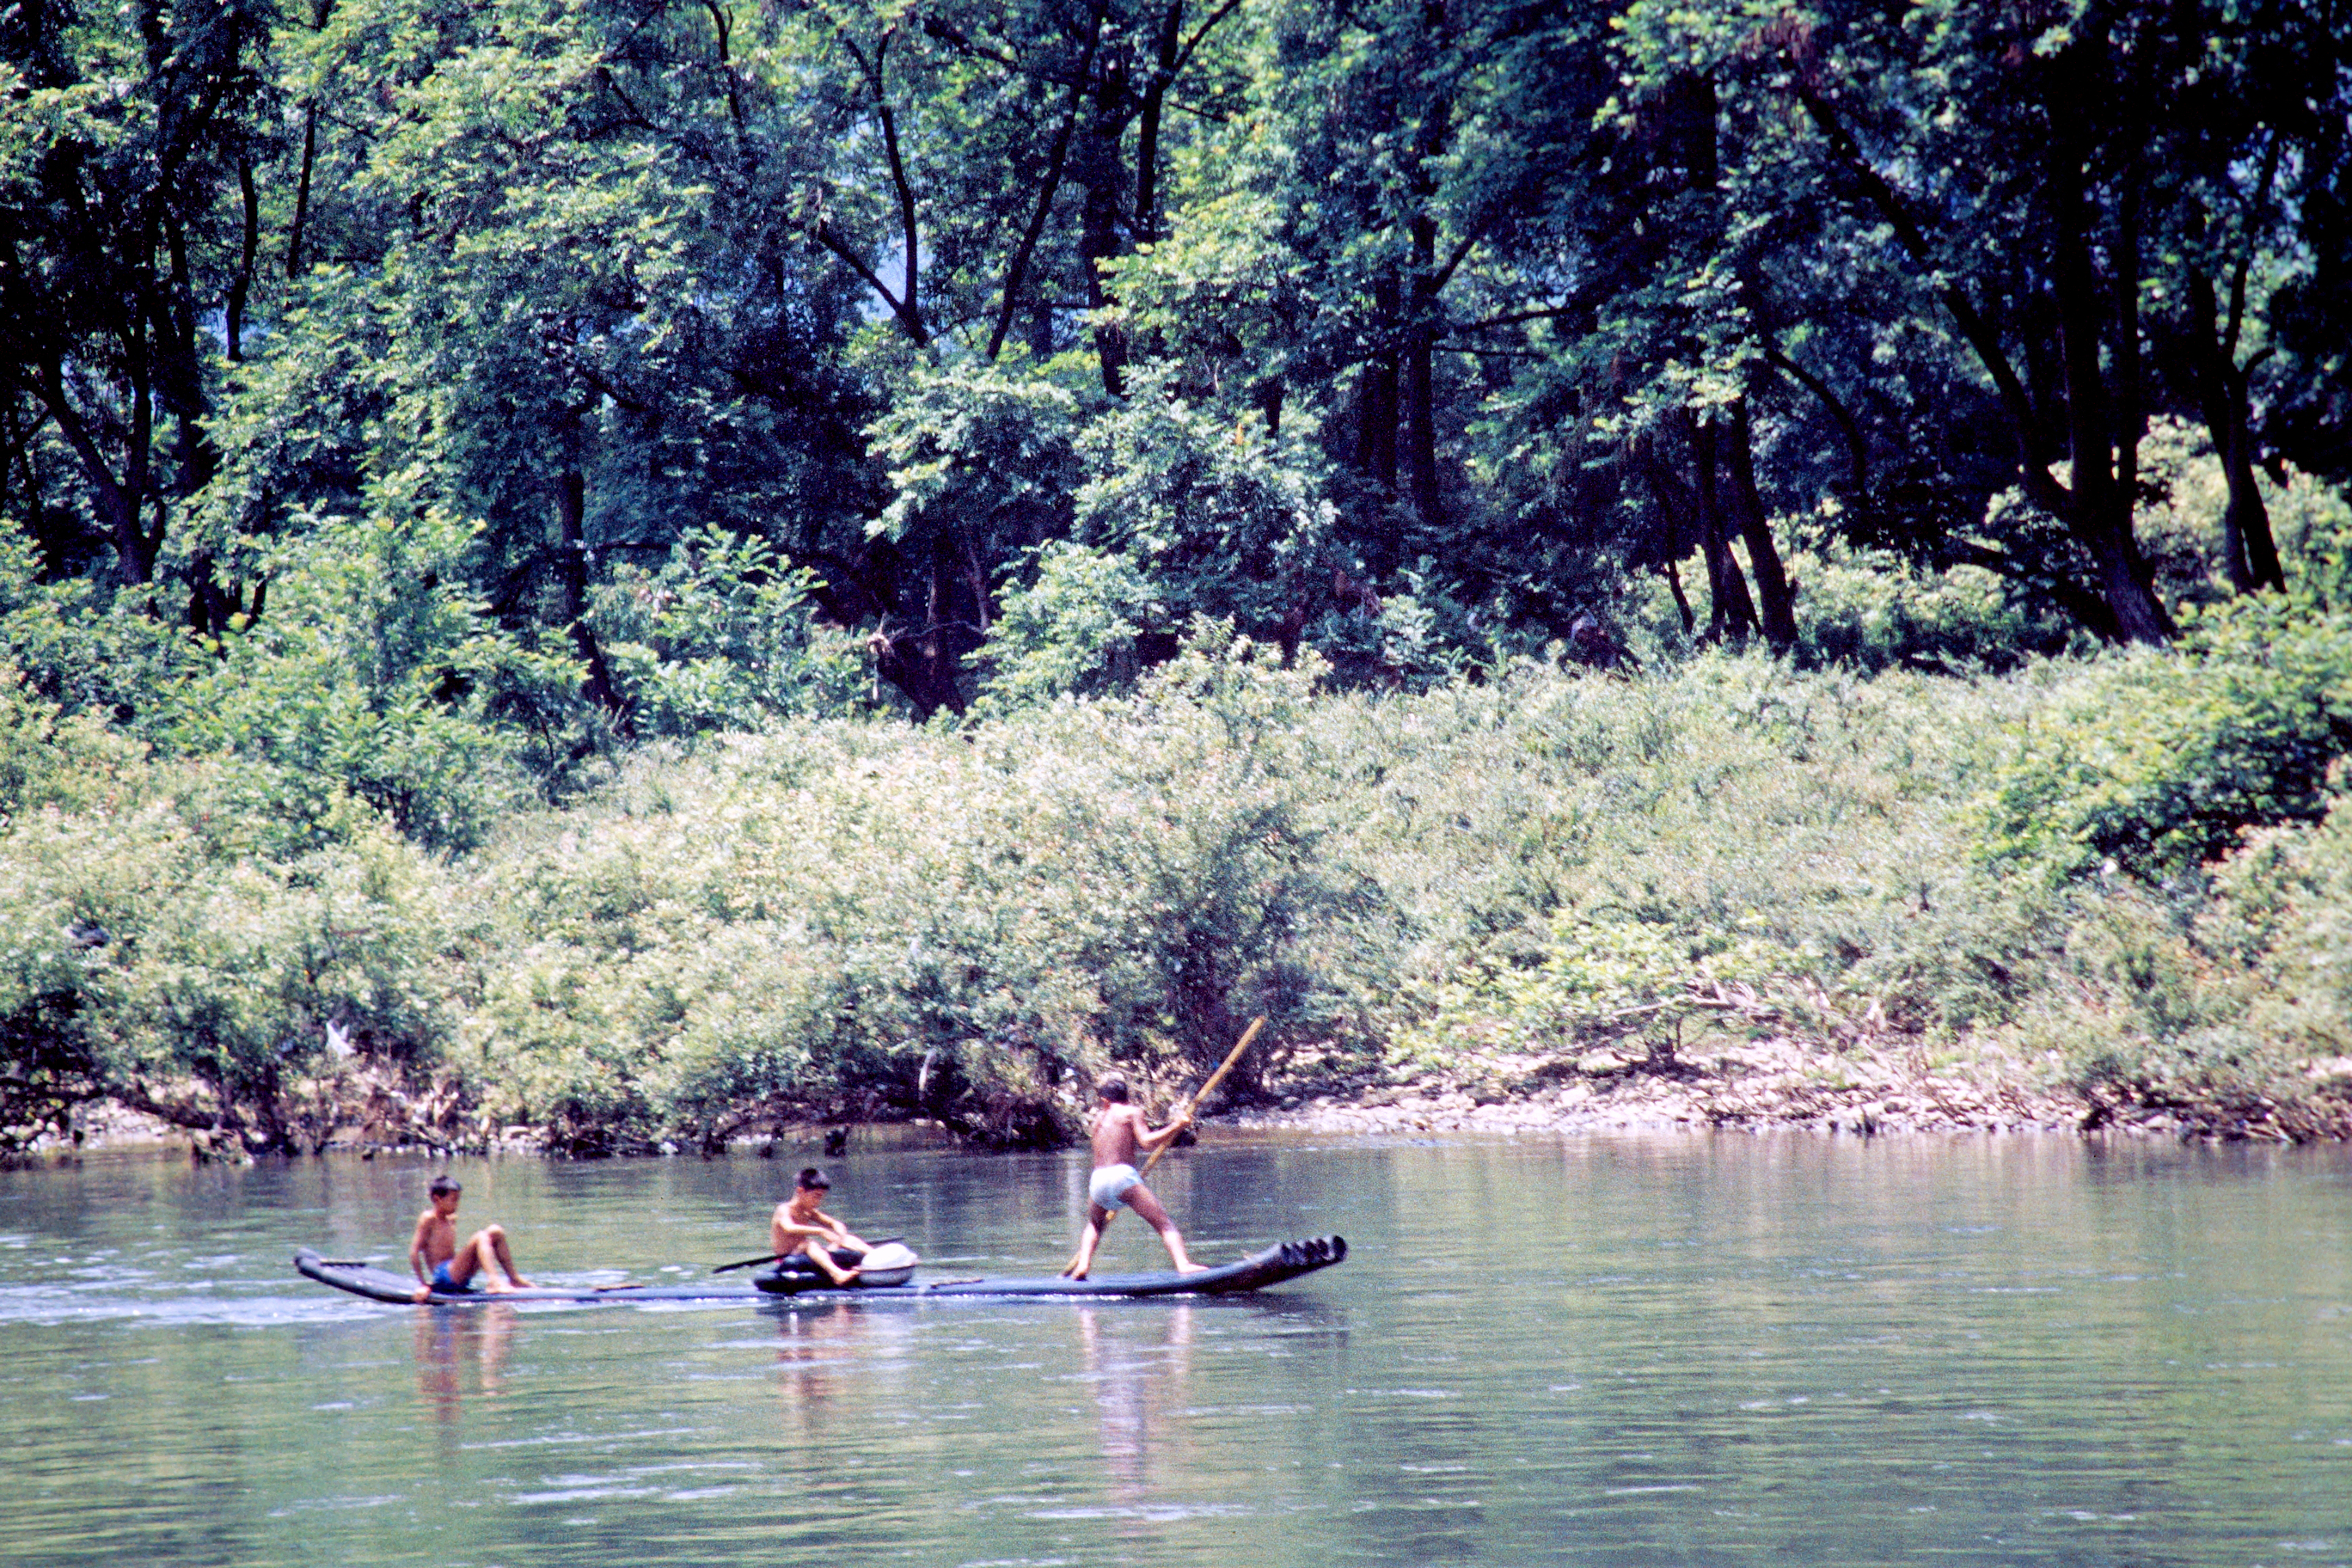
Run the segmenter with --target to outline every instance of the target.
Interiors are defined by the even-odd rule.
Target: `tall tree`
[[[68,3],[16,6],[0,25],[0,92],[5,92],[5,142],[0,144],[0,391],[56,434],[79,468],[88,504],[79,520],[49,516],[44,542],[59,560],[104,549],[122,585],[152,582],[176,516],[212,479],[219,459],[205,426],[215,405],[222,362],[238,353],[257,260],[258,200],[252,172],[271,152],[276,6],[233,0],[180,7],[140,0],[121,12],[86,13]],[[200,563],[193,572],[202,616],[211,576]],[[225,312],[225,330],[207,324],[214,311]]]

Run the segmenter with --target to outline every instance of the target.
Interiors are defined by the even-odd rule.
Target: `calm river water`
[[[347,1299],[290,1272],[296,1245],[401,1261],[433,1163],[343,1158],[206,1170],[147,1154],[0,1174],[0,1563],[493,1565],[881,1562],[954,1565],[1883,1563],[2352,1564],[2352,1153],[2077,1143],[2061,1139],[1553,1138],[1407,1143],[1216,1132],[1154,1174],[1200,1257],[1217,1261],[1280,1237],[1344,1233],[1350,1260],[1260,1298],[1231,1302],[508,1307],[435,1312]],[[526,1270],[558,1280],[664,1278],[754,1252],[793,1165],[748,1157],[597,1163],[459,1161],[467,1222],[503,1221]],[[835,1162],[835,1208],[870,1236],[903,1232],[938,1273],[1050,1272],[1067,1255],[1083,1200],[1080,1158],[870,1149]],[[1160,1266],[1158,1243],[1129,1215],[1107,1242],[1107,1268]]]

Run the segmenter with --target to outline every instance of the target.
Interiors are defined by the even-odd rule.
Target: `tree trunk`
[[[961,716],[966,710],[960,685],[961,645],[976,639],[951,637],[952,598],[958,570],[950,539],[944,532],[933,542],[925,586],[922,626],[912,631],[894,631],[887,614],[869,640],[877,673],[899,688],[915,708],[919,720],[927,720],[942,706]]]
[[[1080,240],[1081,265],[1090,310],[1097,314],[1092,333],[1106,394],[1115,398],[1124,397],[1124,373],[1129,357],[1125,333],[1118,325],[1100,317],[1115,301],[1108,289],[1103,265],[1119,254],[1118,229],[1123,205],[1120,190],[1123,170],[1119,152],[1127,100],[1124,72],[1115,59],[1105,67],[1097,88],[1095,112],[1086,132],[1077,174],[1085,192]]]
[[[1397,564],[1402,543],[1395,510],[1399,473],[1399,437],[1402,385],[1402,361],[1397,347],[1402,286],[1393,273],[1383,273],[1373,282],[1374,331],[1380,347],[1366,368],[1358,399],[1355,466],[1375,486],[1378,514],[1372,526],[1369,566],[1375,581],[1383,581]]]
[[[2263,586],[2284,587],[2284,572],[2255,476],[2245,373],[2234,364],[2216,335],[2218,302],[2210,281],[2200,272],[2191,278],[2189,301],[2190,356],[2200,410],[2227,481],[2228,494],[2222,522],[2224,563],[2235,590],[2243,594]]]
[[[610,717],[622,735],[631,732],[625,709],[599,644],[586,620],[591,552],[584,536],[584,474],[576,460],[566,467],[558,482],[559,543],[555,557],[563,614],[575,647],[586,671],[583,693]]]
[[[1407,324],[1404,351],[1406,470],[1413,510],[1423,529],[1436,533],[1444,529],[1437,473],[1433,365],[1437,308],[1435,279],[1435,221],[1424,214],[1412,219],[1413,268],[1412,306]]]
[[[293,213],[289,234],[285,267],[286,276],[290,280],[299,276],[310,209],[316,155],[319,109],[314,100],[305,103],[303,137]]]
[[[1683,585],[1675,561],[1670,558],[1663,563],[1662,572],[1667,581],[1685,637],[1690,635],[1696,629],[1695,614]]]
[[[2128,528],[2136,513],[2138,492],[2138,447],[2146,433],[2139,302],[2141,242],[2140,228],[2143,170],[2136,126],[2125,138],[2131,150],[2124,166],[2116,233],[2108,257],[2115,320],[2111,358],[2115,388],[2115,468],[2118,507]]]
[[[1450,91],[1437,87],[1420,106],[1408,179],[1412,205],[1407,230],[1412,258],[1404,346],[1406,473],[1413,511],[1423,531],[1441,534],[1444,526],[1437,473],[1433,361],[1440,310],[1438,296],[1443,284],[1437,254],[1438,165],[1451,142],[1453,106]],[[1453,46],[1446,0],[1423,0],[1420,49],[1415,51],[1432,82],[1444,80],[1437,65],[1444,50]]]
[[[1712,641],[1742,641],[1759,626],[1756,610],[1745,579],[1730,549],[1724,522],[1719,482],[1717,426],[1712,418],[1689,420],[1696,470],[1696,503],[1703,557],[1707,570],[1711,603],[1707,638]]]
[[[1154,70],[1139,100],[1132,223],[1137,242],[1147,244],[1157,240],[1158,168],[1167,93],[1182,62],[1183,0],[1168,0],[1156,43]]]
[[[241,363],[244,321],[256,270],[259,244],[259,208],[257,192],[250,160],[241,156],[236,163],[242,208],[242,252],[239,268],[229,288],[226,302],[224,335],[226,358],[232,363]]]
[[[1747,545],[1756,588],[1762,632],[1774,652],[1785,656],[1792,650],[1798,638],[1793,616],[1793,594],[1774,539],[1754,473],[1752,423],[1745,396],[1733,404],[1729,457],[1732,481],[1742,538]]]
[[[2102,365],[2103,328],[2109,313],[2102,300],[2092,250],[2084,153],[2078,142],[2074,109],[2054,109],[2049,180],[2054,230],[2053,271],[2073,481],[2062,513],[2077,541],[2092,554],[2099,584],[2126,639],[2155,644],[2169,641],[2174,626],[2154,592],[2147,568],[2137,549],[2131,519],[2132,498],[2116,483],[2115,447]],[[2071,59],[2085,44],[2066,51]]]
[[[1095,30],[1089,34],[1064,117],[1052,143],[1030,220],[1007,265],[997,320],[988,345],[987,357],[992,363],[998,358],[1011,325],[1030,261],[1048,219],[1060,187],[1070,145],[1084,109],[1085,86],[1099,37],[1099,11]]]
[[[126,477],[118,479],[84,419],[68,396],[59,366],[54,362],[41,365],[39,382],[40,399],[82,468],[95,514],[118,555],[117,574],[124,586],[146,584],[152,573],[154,550],[140,521],[145,506],[143,478],[146,465],[138,459],[138,445],[126,457]],[[149,420],[144,382],[136,374],[139,360],[133,356],[131,441],[142,444]]]

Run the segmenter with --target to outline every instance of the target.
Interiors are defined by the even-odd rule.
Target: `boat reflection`
[[[420,1395],[444,1424],[454,1424],[468,1394],[492,1398],[503,1391],[503,1373],[516,1322],[516,1310],[512,1306],[494,1303],[476,1308],[419,1310],[415,1314],[414,1346]]]

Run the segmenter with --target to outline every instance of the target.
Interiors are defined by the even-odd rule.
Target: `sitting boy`
[[[819,1206],[832,1184],[820,1169],[809,1166],[799,1173],[793,1196],[778,1205],[771,1219],[771,1242],[780,1263],[795,1253],[810,1258],[835,1286],[848,1284],[859,1276],[863,1265],[843,1268],[830,1255],[835,1247],[863,1254],[873,1250],[867,1243]]]
[[[412,1270],[421,1283],[413,1299],[423,1303],[435,1292],[461,1294],[473,1289],[472,1280],[478,1274],[488,1292],[502,1293],[531,1285],[514,1266],[503,1229],[495,1224],[476,1231],[460,1247],[454,1221],[463,1191],[460,1183],[445,1173],[434,1179],[428,1190],[432,1205],[419,1215],[409,1255]]]

